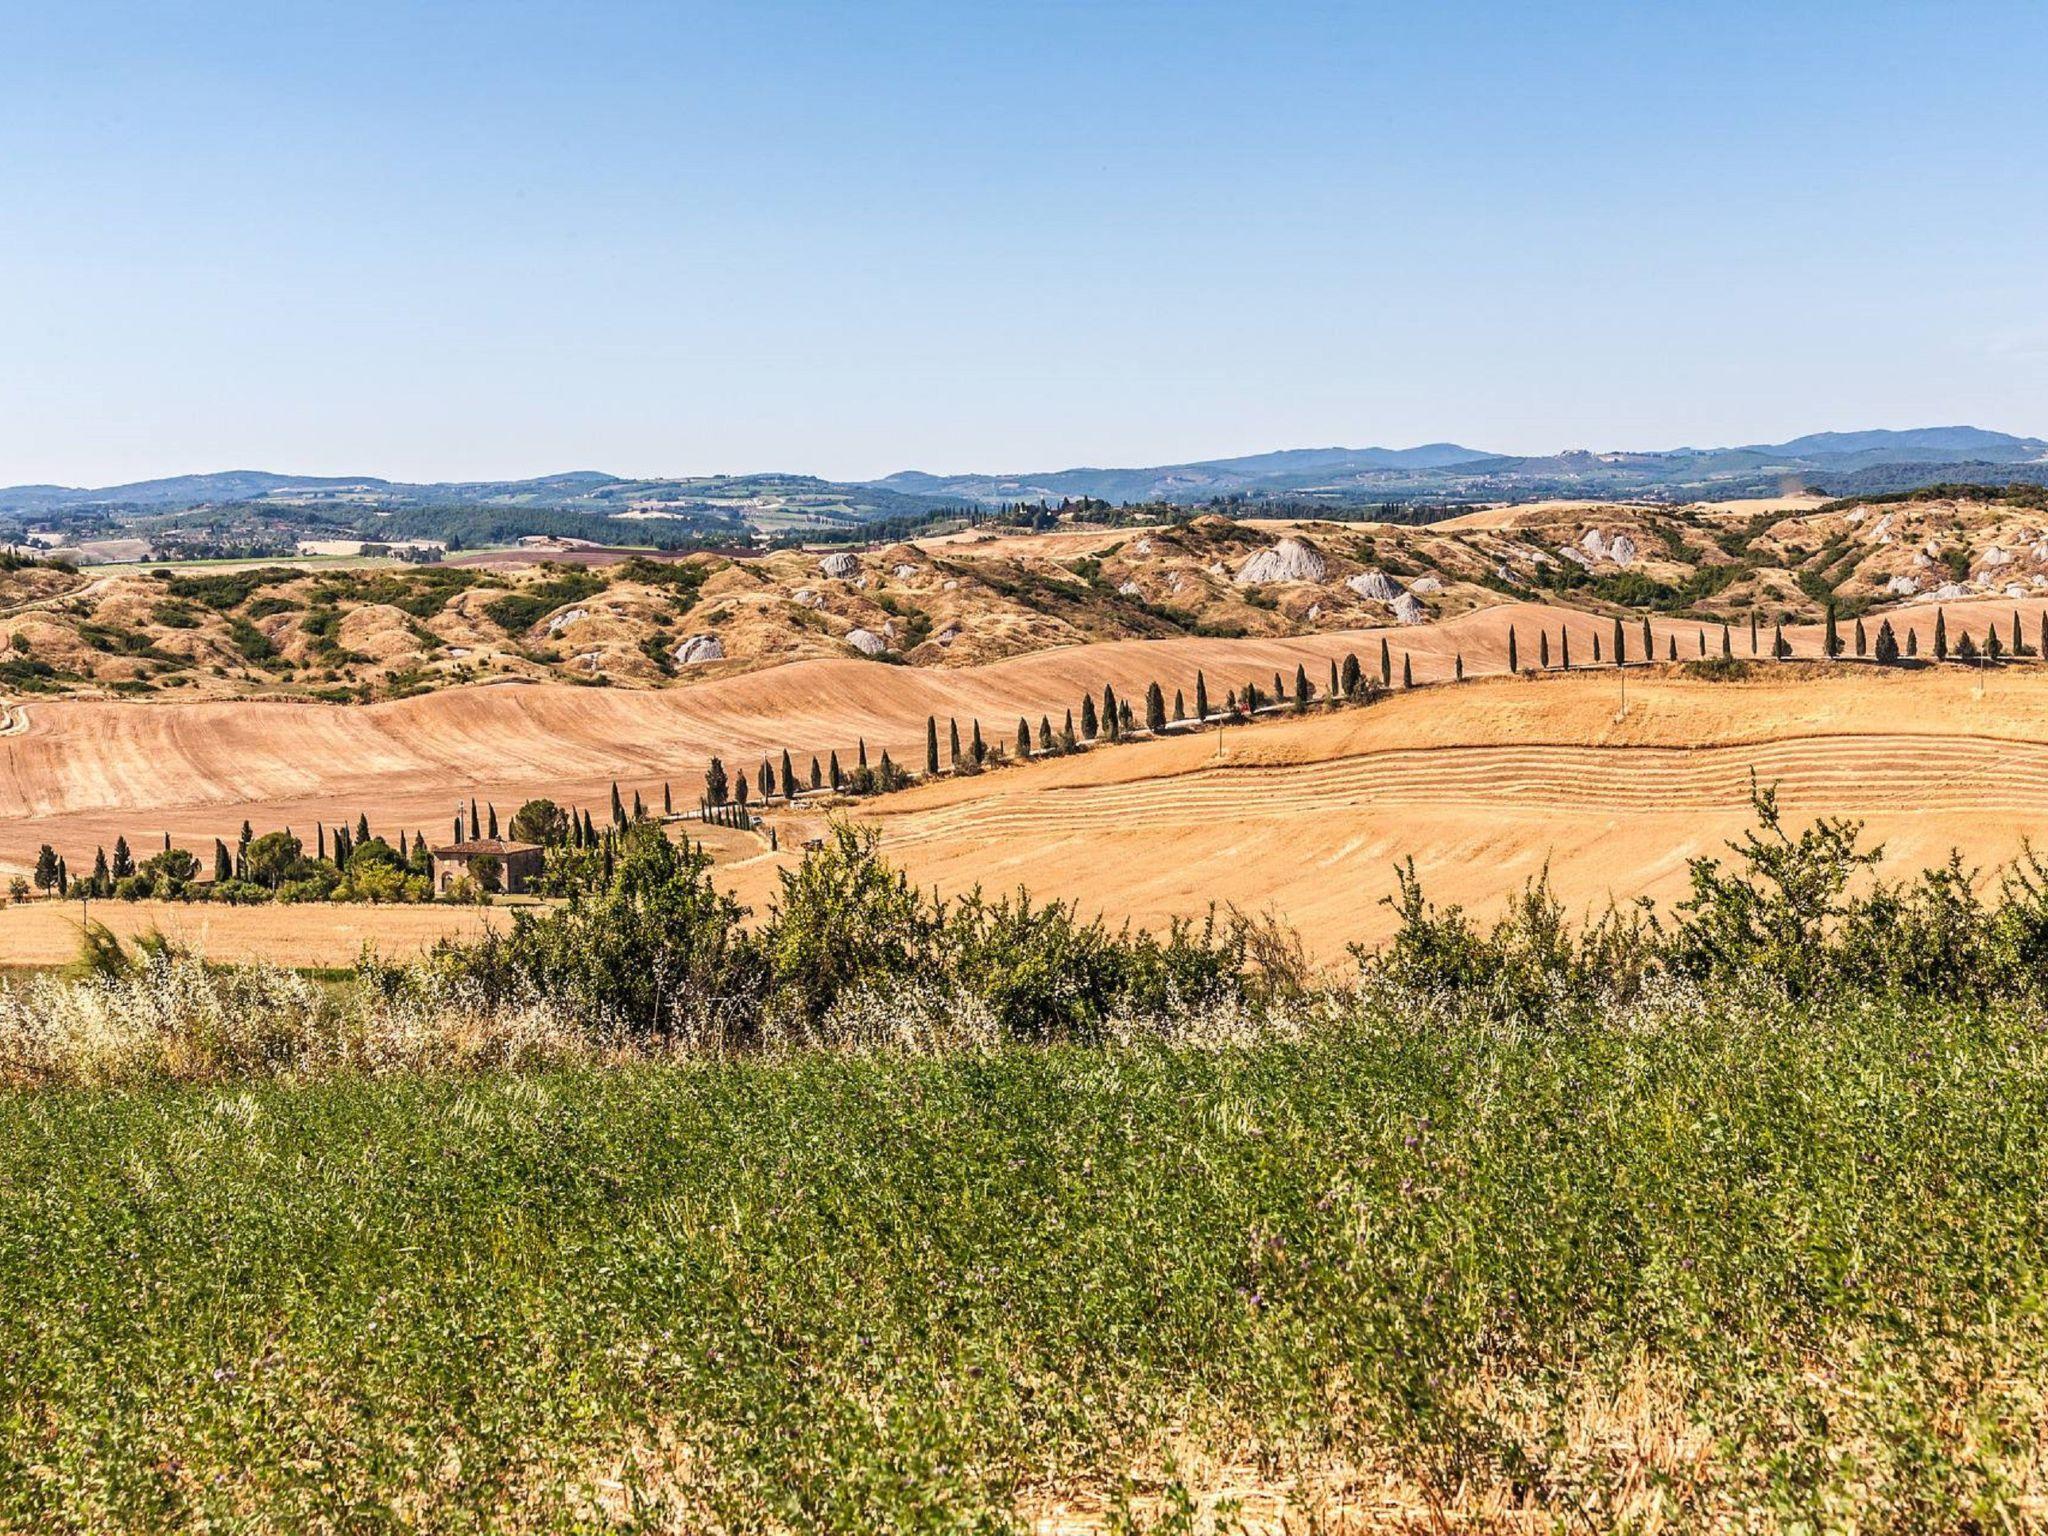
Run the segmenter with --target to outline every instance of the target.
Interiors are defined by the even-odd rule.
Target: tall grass
[[[2042,1284],[2048,1258],[2048,1032],[2029,1010],[1884,1003],[1757,1011],[1674,990],[1566,1029],[1500,1023],[1445,1003],[1329,1008],[1257,1043],[818,1053],[462,1077],[416,1076],[0,1097],[0,1526],[22,1529],[376,1529],[1001,1530],[1062,1504],[1184,1528],[1209,1489],[1293,1489],[1297,1504],[1422,1524],[1534,1511],[1572,1528],[1957,1531],[2025,1527],[2045,1516]]]

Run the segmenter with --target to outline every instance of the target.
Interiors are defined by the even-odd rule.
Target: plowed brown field
[[[950,888],[1018,885],[1152,924],[1218,900],[1274,910],[1301,927],[1321,955],[1384,932],[1393,861],[1412,853],[1434,895],[1485,906],[1548,863],[1566,897],[1577,904],[1680,890],[1687,856],[1713,850],[1744,823],[1749,772],[1780,783],[1794,811],[1868,815],[1902,864],[1934,860],[1955,842],[1981,861],[2001,859],[2048,824],[2048,670],[2030,664],[1982,674],[1955,667],[1896,673],[1846,667],[1823,679],[1800,667],[1739,685],[1630,672],[1628,715],[1615,722],[1620,683],[1612,669],[1518,681],[1501,678],[1511,624],[1529,667],[1538,630],[1570,626],[1577,663],[1612,623],[1580,612],[1508,604],[1429,627],[1252,641],[1184,639],[1077,646],[954,671],[816,660],[659,692],[540,685],[470,688],[366,707],[255,702],[29,703],[26,728],[0,738],[0,866],[22,870],[48,840],[80,871],[121,833],[145,855],[165,832],[200,850],[249,819],[258,830],[369,816],[375,827],[444,833],[457,800],[493,800],[503,815],[534,794],[603,808],[613,780],[657,803],[663,781],[689,806],[713,751],[737,767],[790,747],[801,767],[836,748],[850,766],[857,739],[921,765],[926,715],[979,719],[991,739],[1008,741],[1018,716],[1060,715],[1107,682],[1136,703],[1148,681],[1191,694],[1199,667],[1219,703],[1226,688],[1303,666],[1320,689],[1330,660],[1352,650],[1373,670],[1382,632],[1423,683],[1446,680],[1460,654],[1473,684],[1421,689],[1377,707],[1229,732],[1219,761],[1215,736],[1144,743],[920,788],[869,807],[890,848],[919,878]],[[2041,603],[1948,604],[1950,635],[2020,615],[2031,640]],[[766,896],[776,859],[737,860],[728,875],[748,897]],[[1698,625],[1656,621],[1658,649],[1696,655]],[[1929,645],[1932,608],[1892,615]],[[1801,656],[1818,650],[1817,632],[1789,632]]]

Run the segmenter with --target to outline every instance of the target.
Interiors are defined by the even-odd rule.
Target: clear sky
[[[2048,435],[2048,4],[1320,4],[1113,0],[689,4],[0,0],[0,482],[93,483],[229,467],[446,479],[594,468],[634,474],[799,470],[829,475],[1161,462],[1290,446],[1453,440],[1502,451],[1770,440],[1818,429],[1967,423]]]

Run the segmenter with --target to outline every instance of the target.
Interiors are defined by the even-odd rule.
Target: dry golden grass
[[[1218,902],[1283,916],[1322,960],[1392,932],[1392,867],[1411,856],[1432,896],[1485,911],[1546,868],[1564,901],[1580,910],[1645,896],[1668,902],[1684,893],[1688,858],[1716,854],[1750,822],[1750,782],[1778,785],[1790,815],[1863,817],[1898,871],[1940,862],[1952,846],[1987,867],[2013,858],[2025,838],[2048,838],[2048,673],[2015,669],[1985,678],[1958,667],[1916,673],[1789,667],[1747,683],[1707,683],[1669,674],[1631,676],[1627,713],[1617,718],[1621,685],[1613,671],[1415,691],[1376,707],[1115,749],[916,788],[865,807],[889,855],[921,883],[947,889],[1024,887],[1077,900],[1085,910],[1155,926]],[[782,856],[735,863],[726,873],[744,900],[765,901]]]
[[[217,963],[267,961],[306,967],[350,966],[368,945],[385,958],[401,958],[425,950],[442,938],[474,938],[488,926],[504,926],[510,919],[505,908],[323,904],[239,907],[201,903],[100,901],[90,904],[90,920],[104,925],[124,941],[157,931],[178,945]],[[80,953],[82,909],[77,902],[40,900],[0,906],[0,967],[46,967],[68,964]]]

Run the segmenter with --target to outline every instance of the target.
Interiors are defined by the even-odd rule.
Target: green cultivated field
[[[1226,1049],[1055,1045],[942,1056],[831,1053],[539,1073],[25,1092],[0,1099],[0,1519],[7,1529],[559,1529],[638,1522],[680,1530],[999,1530],[1057,1496],[1091,1492],[1173,1530],[1221,1464],[1253,1483],[1286,1475],[1428,1513],[1526,1499],[1568,1529],[1608,1529],[1656,1510],[1685,1530],[1756,1512],[1792,1529],[2007,1530],[2041,1518],[2048,1043],[2038,1009],[1997,1004],[1736,1005],[1678,991],[1584,1022],[1515,1027],[1422,1005],[1329,1007],[1292,1036]]]

